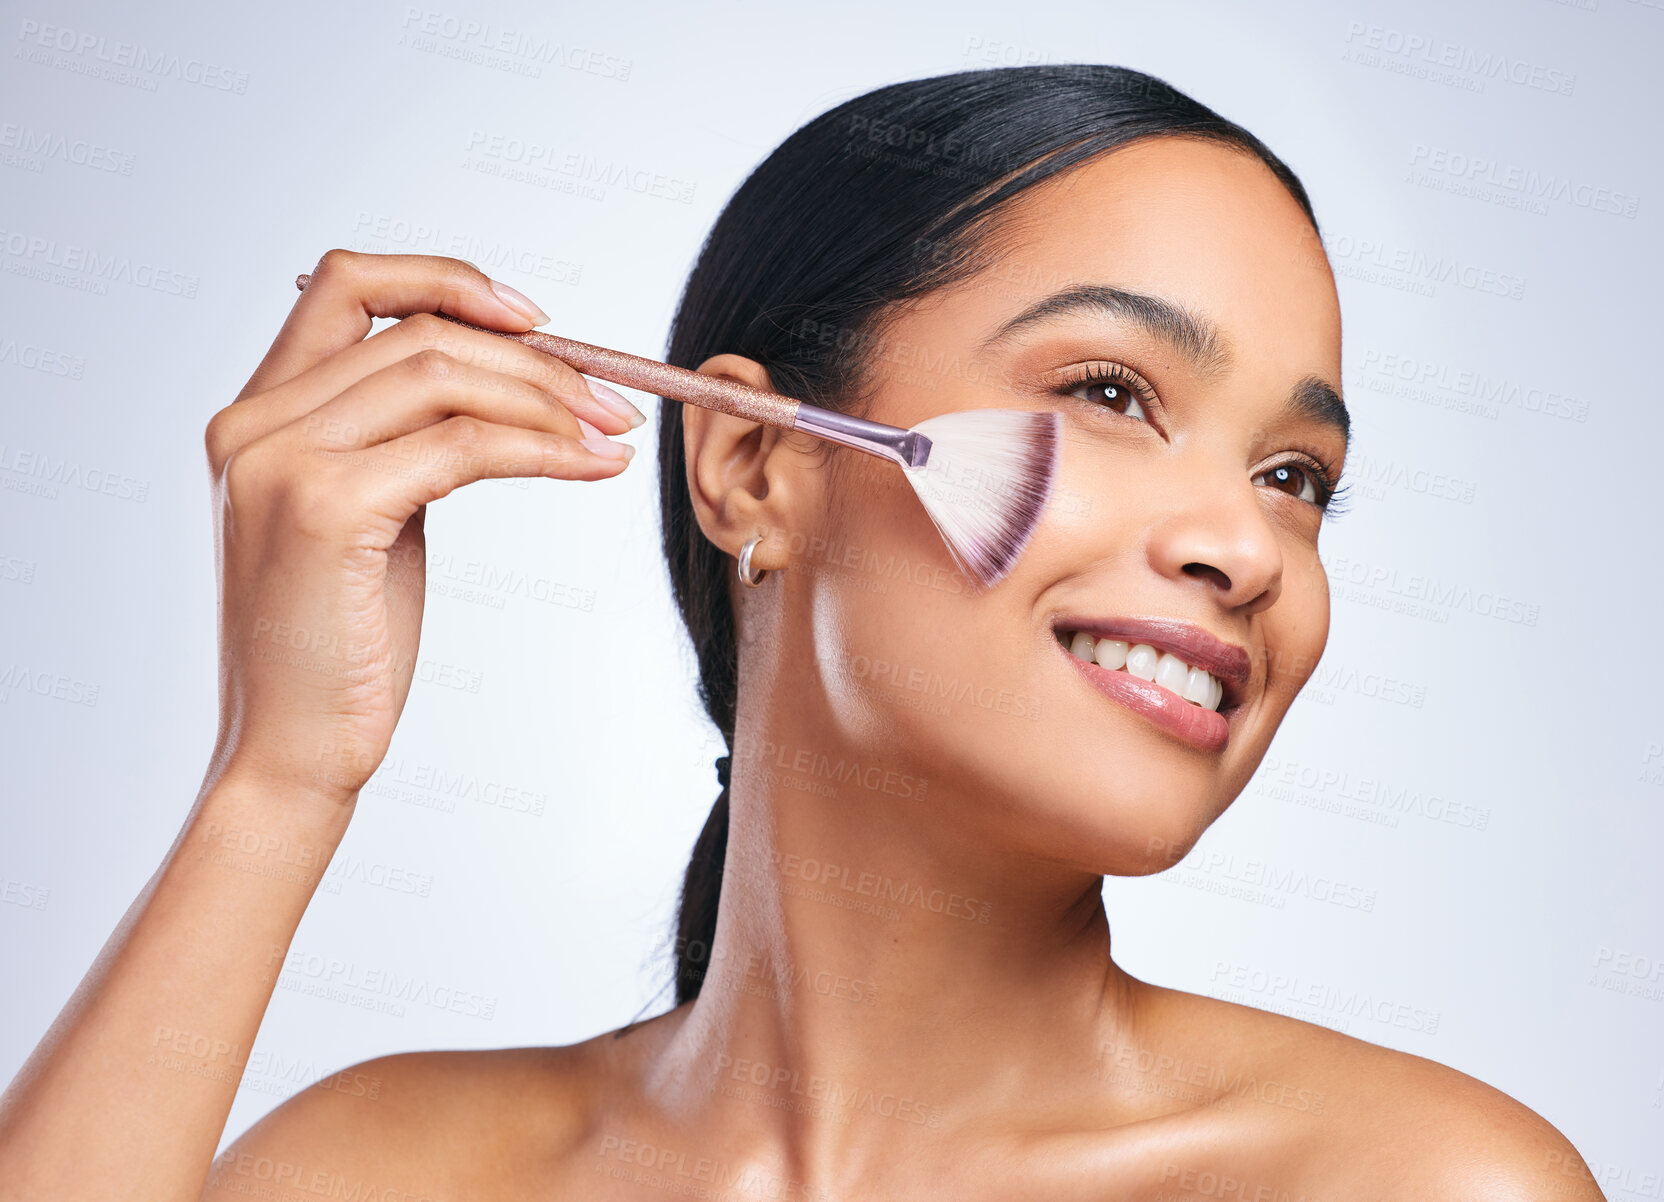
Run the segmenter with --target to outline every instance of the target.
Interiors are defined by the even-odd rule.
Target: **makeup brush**
[[[1061,415],[1054,411],[979,409],[940,414],[909,429],[866,420],[744,384],[538,331],[512,333],[479,327],[448,314],[437,314],[457,324],[514,340],[557,357],[582,373],[663,397],[786,430],[799,431],[889,460],[901,467],[963,573],[989,588],[1009,573],[1035,529],[1053,484],[1060,452]],[[296,288],[304,290],[311,276],[297,276]]]

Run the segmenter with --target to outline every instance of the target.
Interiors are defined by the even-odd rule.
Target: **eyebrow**
[[[1004,323],[978,346],[979,354],[1032,326],[1083,313],[1129,321],[1176,350],[1199,375],[1212,378],[1228,370],[1232,363],[1230,343],[1209,319],[1165,298],[1106,285],[1076,285],[1043,298]],[[1350,414],[1341,397],[1327,381],[1310,373],[1295,384],[1281,410],[1283,415],[1327,424],[1341,433],[1345,447],[1350,450]]]

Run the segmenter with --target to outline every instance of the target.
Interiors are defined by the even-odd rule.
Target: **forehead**
[[[959,297],[994,327],[1001,313],[1014,313],[1037,299],[1074,284],[1108,284],[1164,297],[1206,315],[1218,324],[1239,360],[1278,358],[1285,373],[1317,371],[1338,379],[1340,367],[1340,311],[1333,278],[1314,229],[1297,201],[1258,157],[1229,145],[1193,138],[1161,137],[1113,150],[1025,192],[1000,214],[983,278]]]

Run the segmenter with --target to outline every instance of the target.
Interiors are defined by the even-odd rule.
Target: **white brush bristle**
[[[994,585],[1010,571],[1034,530],[1051,489],[1059,453],[1061,416],[1055,411],[971,410],[939,415],[911,427],[931,439],[932,447],[926,465],[906,473],[961,569],[985,587]]]

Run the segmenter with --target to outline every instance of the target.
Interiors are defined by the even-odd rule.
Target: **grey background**
[[[1339,278],[1345,323],[1345,386],[1356,420],[1352,507],[1323,534],[1335,606],[1330,646],[1253,785],[1175,871],[1106,886],[1120,959],[1144,978],[1292,1013],[1462,1069],[1524,1100],[1569,1134],[1613,1198],[1656,1197],[1664,1145],[1664,890],[1659,883],[1664,721],[1659,702],[1656,299],[1663,189],[1654,135],[1664,23],[1661,0],[1488,3],[1123,3],[559,6],[506,2],[438,6],[294,3],[245,15],[209,5],[0,4],[0,788],[0,1079],[15,1073],[165,850],[199,784],[215,729],[214,581],[202,427],[241,387],[295,299],[291,281],[330,246],[461,255],[533,296],[564,334],[655,355],[699,242],[732,189],[797,124],[870,86],[970,67],[1081,59],[1155,73],[1263,137],[1310,189]],[[422,673],[393,746],[298,933],[225,1139],[315,1077],[389,1050],[572,1042],[627,1021],[665,985],[664,936],[686,852],[714,794],[717,739],[700,712],[659,554],[651,424],[630,471],[601,487],[540,480],[477,484],[434,506]]]

